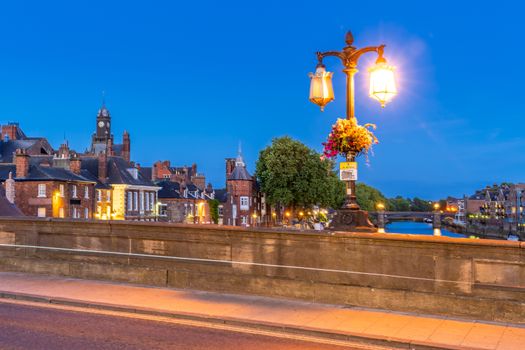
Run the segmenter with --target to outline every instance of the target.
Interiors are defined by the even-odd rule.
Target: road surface
[[[46,307],[30,304],[31,305],[0,301],[0,349],[37,349],[41,350],[80,349],[227,349],[241,350],[250,349],[281,350],[279,349],[314,350],[347,350],[355,348],[292,339],[203,327],[197,327],[177,323],[101,314]]]

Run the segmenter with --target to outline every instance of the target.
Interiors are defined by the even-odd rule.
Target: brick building
[[[23,214],[29,216],[86,219],[92,218],[93,212],[93,200],[95,183],[86,172],[82,172],[79,164],[80,160],[75,156],[68,160],[68,167],[55,167],[36,162],[31,162],[31,156],[23,149],[18,149],[15,154],[15,164],[0,164],[0,181],[3,181],[7,198],[15,204]]]
[[[213,199],[213,195],[208,192],[200,190],[195,184],[182,182],[176,182],[167,180],[163,180],[156,183],[161,189],[158,194],[159,198],[159,205],[160,209],[159,216],[160,221],[179,223],[191,223],[210,224],[211,220],[208,200]]]
[[[219,219],[224,225],[241,226],[259,225],[267,222],[267,215],[268,211],[264,204],[264,197],[258,189],[258,185],[254,177],[251,176],[246,168],[246,165],[243,159],[240,148],[237,158],[226,158],[226,189],[216,191],[218,194],[217,198],[220,202],[219,209]]]

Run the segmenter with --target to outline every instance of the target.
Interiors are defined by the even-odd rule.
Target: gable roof
[[[111,156],[107,160],[107,175],[108,177],[107,184],[123,184],[141,186],[156,186],[151,180],[146,178],[137,170],[137,179],[132,175],[129,169],[136,169],[131,163],[120,157]],[[81,157],[82,162],[81,165],[82,169],[89,171],[92,175],[98,179],[99,175],[98,170],[99,161],[98,157]]]
[[[165,180],[157,183],[157,185],[161,187],[161,188],[158,193],[158,198],[163,198],[168,199],[166,198],[175,199],[182,198],[181,194],[180,193],[180,184],[176,182],[173,182]]]
[[[24,216],[22,212],[19,210],[17,206],[13,204],[8,201],[5,195],[5,190],[0,185],[0,216]]]

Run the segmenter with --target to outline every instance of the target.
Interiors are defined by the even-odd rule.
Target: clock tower
[[[107,146],[113,144],[113,136],[111,133],[111,119],[109,110],[106,107],[104,101],[101,107],[98,112],[96,120],[96,127],[95,132],[92,137],[92,152],[96,154],[106,151]]]

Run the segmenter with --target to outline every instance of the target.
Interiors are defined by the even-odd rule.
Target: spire
[[[242,151],[242,146],[241,141],[239,141],[238,150],[238,156],[237,156],[235,165],[244,167],[245,165],[244,160],[243,162]]]

